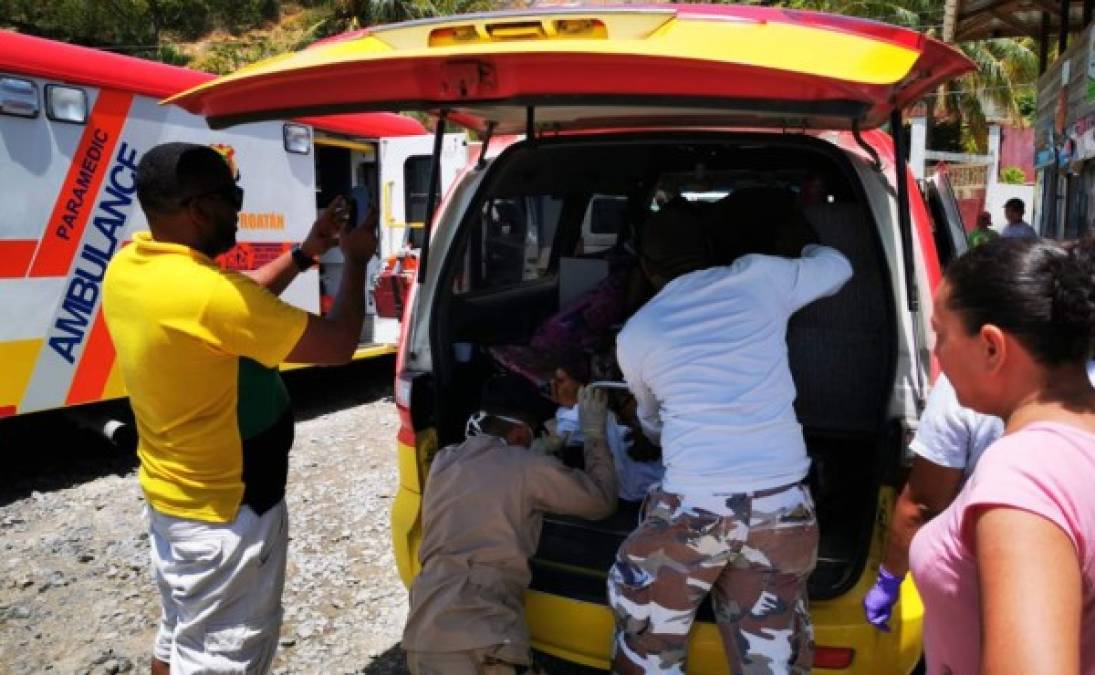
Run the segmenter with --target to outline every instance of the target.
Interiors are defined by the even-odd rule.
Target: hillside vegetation
[[[255,60],[304,47],[317,39],[349,30],[381,23],[514,6],[513,2],[486,0],[307,0],[292,2],[271,0],[0,0],[0,26],[21,32],[162,61],[215,73],[226,73]]]
[[[259,59],[302,48],[320,38],[359,28],[412,19],[527,6],[532,3],[561,4],[562,0],[205,0],[0,0],[0,27],[222,74]],[[941,149],[984,151],[990,117],[1019,125],[1029,124],[1033,119],[1038,68],[1035,42],[1029,38],[999,38],[957,45],[978,65],[978,70],[940,89],[943,94],[926,97],[933,111],[933,144]],[[939,38],[945,4],[939,0],[769,0],[766,4],[859,16],[901,25]],[[589,4],[626,4],[632,0],[583,0]],[[737,0],[743,4],[757,4],[758,0]]]

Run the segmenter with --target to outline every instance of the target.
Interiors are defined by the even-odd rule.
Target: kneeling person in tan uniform
[[[531,411],[541,407],[524,381],[514,376],[500,376],[486,383],[480,410],[469,419],[467,441],[441,449],[432,463],[425,490],[422,513],[424,532],[419,556],[422,568],[410,591],[410,611],[403,639],[410,671],[416,675],[502,674],[526,672],[531,666],[529,639],[524,616],[524,595],[531,578],[528,560],[538,547],[544,511],[601,520],[615,510],[617,486],[613,460],[605,440],[606,398],[602,390],[584,389],[580,397],[581,424],[584,435],[585,471],[569,468],[555,458],[528,450],[539,422]]]

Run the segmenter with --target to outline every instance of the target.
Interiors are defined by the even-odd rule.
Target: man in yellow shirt
[[[104,313],[136,419],[139,436],[140,480],[149,508],[153,570],[161,595],[163,613],[152,660],[152,673],[267,672],[273,659],[280,629],[288,531],[284,495],[293,430],[291,407],[276,366],[285,361],[334,364],[348,361],[356,347],[363,317],[366,264],[376,251],[375,214],[357,229],[349,229],[346,202],[339,198],[322,213],[301,245],[252,273],[222,271],[212,259],[233,247],[243,194],[224,158],[208,146],[169,142],[150,149],[137,165],[137,194],[151,231],[141,233],[111,261],[104,282]],[[337,240],[347,261],[333,309],[326,317],[314,316],[276,297]]]

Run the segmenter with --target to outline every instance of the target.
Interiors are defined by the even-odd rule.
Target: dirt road
[[[0,490],[0,673],[89,673],[145,672],[159,614],[158,601],[148,568],[148,542],[134,456],[117,451],[96,436],[56,416],[0,423],[0,449],[9,468]],[[395,571],[388,520],[397,479],[393,448],[398,418],[391,397],[391,358],[334,369],[290,373],[287,380],[293,397],[298,423],[290,470],[288,497],[292,531],[285,598],[286,617],[274,673],[405,673],[399,641],[406,614],[406,593]],[[551,673],[591,672],[551,663]]]

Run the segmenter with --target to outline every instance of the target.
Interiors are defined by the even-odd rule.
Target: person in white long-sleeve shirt
[[[609,577],[609,599],[617,615],[613,673],[683,672],[688,633],[697,608],[710,591],[731,672],[750,672],[750,664],[764,663],[772,673],[808,673],[812,662],[812,633],[804,585],[816,562],[818,531],[812,498],[803,481],[811,464],[793,407],[796,394],[788,363],[786,331],[790,315],[814,300],[836,293],[852,275],[851,263],[835,249],[806,242],[817,239],[802,217],[790,218],[770,252],[800,253],[800,257],[747,253],[728,266],[710,267],[711,251],[705,228],[688,206],[680,203],[657,214],[643,231],[643,267],[658,293],[628,321],[617,340],[617,359],[636,401],[643,432],[661,444],[666,472],[661,486],[649,493],[641,524],[621,546]]]

